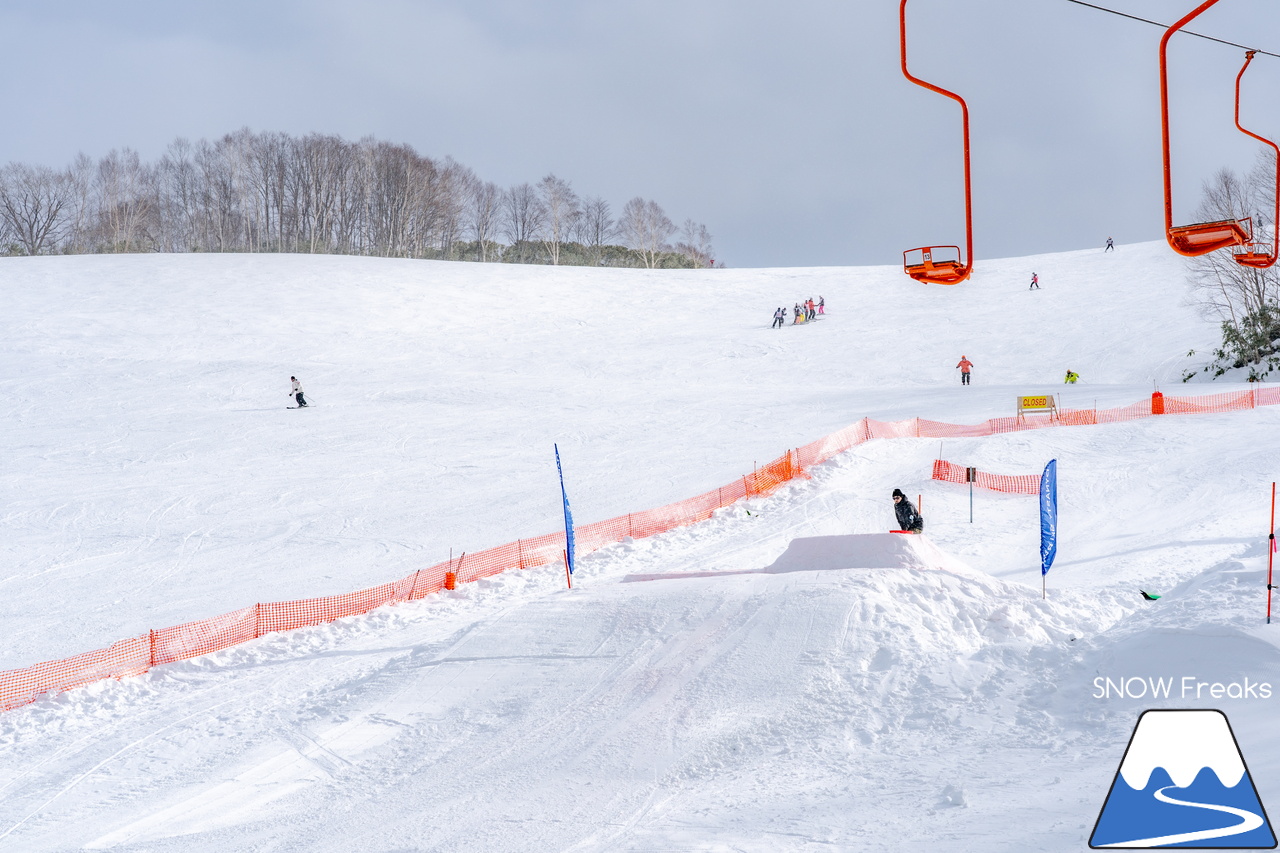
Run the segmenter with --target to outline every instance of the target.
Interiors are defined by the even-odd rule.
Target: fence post
[[[149,668],[156,666],[155,659],[155,630],[151,629],[149,632],[150,645],[149,660]]]
[[[518,566],[521,570],[525,569],[525,566],[523,558],[522,545],[522,540],[518,539],[517,541],[518,551]]]
[[[262,636],[261,629],[261,617],[260,613],[261,609],[261,603],[255,603],[255,624],[254,637],[258,638]]]

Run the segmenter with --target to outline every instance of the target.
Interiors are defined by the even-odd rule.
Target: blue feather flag
[[[1047,575],[1056,555],[1058,516],[1056,474],[1056,458],[1047,464],[1041,477],[1040,492],[1041,554],[1042,575]]]
[[[566,534],[566,556],[569,574],[573,574],[575,566],[574,539],[573,523],[570,505],[565,488],[562,468],[557,446],[553,444],[562,493]]]

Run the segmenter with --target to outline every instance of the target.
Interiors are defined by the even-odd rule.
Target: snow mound
[[[968,574],[970,570],[965,564],[949,555],[924,536],[890,533],[875,533],[808,537],[793,539],[780,557],[764,571],[771,573],[852,569],[886,569],[890,568],[939,569]]]

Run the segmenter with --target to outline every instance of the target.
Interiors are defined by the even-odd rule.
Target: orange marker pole
[[[567,584],[569,589],[572,589],[572,583],[567,556],[567,550],[563,550],[562,553],[564,561],[565,567]]]
[[[1269,554],[1268,558],[1267,601],[1267,624],[1271,623],[1272,584],[1273,559],[1276,548],[1275,535],[1275,515],[1276,483],[1272,482],[1271,515],[1268,546]]]

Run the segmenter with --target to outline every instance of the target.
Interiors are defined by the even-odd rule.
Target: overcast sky
[[[556,173],[583,195],[602,195],[618,209],[634,195],[656,200],[678,224],[689,217],[710,228],[720,261],[735,267],[901,263],[902,250],[926,244],[964,244],[959,106],[904,80],[898,64],[898,0],[799,0],[786,4],[738,0],[253,0],[189,3],[178,0],[62,0],[56,3],[3,0],[0,28],[6,35],[0,82],[6,113],[0,160],[66,166],[79,151],[96,158],[125,146],[154,161],[176,137],[211,140],[242,127],[300,135],[315,132],[404,143],[433,158],[449,156],[503,187]],[[1058,0],[913,0],[907,5],[912,73],[964,95],[971,109],[976,261],[995,258],[1161,238],[1163,224],[1157,62],[1160,29]],[[1176,221],[1191,222],[1201,183],[1221,167],[1247,170],[1260,146],[1233,127],[1233,89],[1243,50],[1181,36],[1171,46]],[[1280,1],[1224,0],[1187,28],[1280,54]],[[1246,78],[1242,123],[1265,136],[1280,134],[1280,58],[1256,58]],[[1099,4],[1169,24],[1196,6],[1193,0],[1102,0]]]

